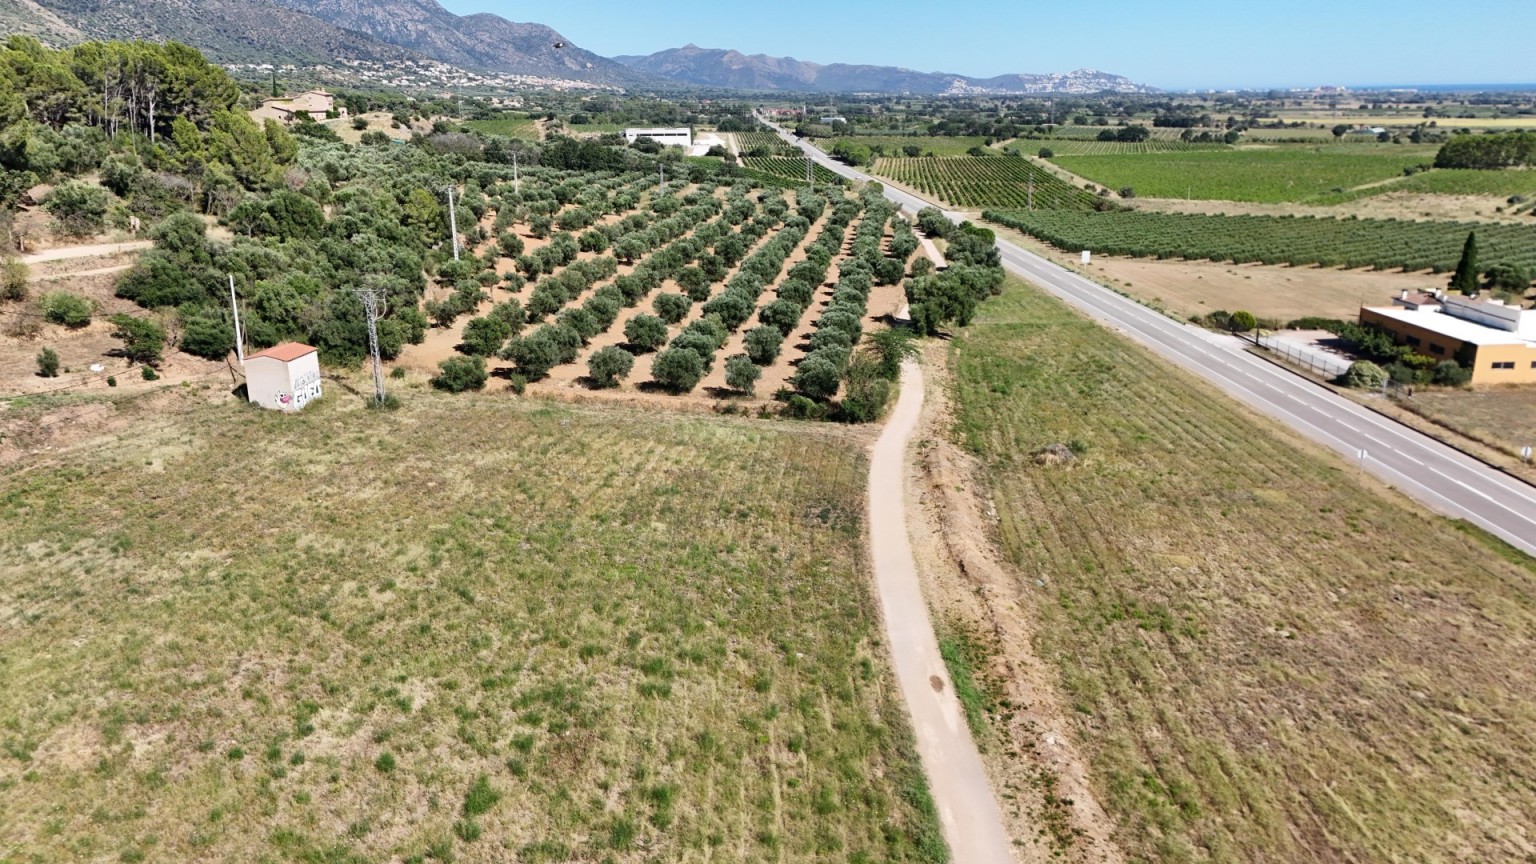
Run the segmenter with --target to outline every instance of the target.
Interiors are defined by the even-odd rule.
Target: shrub
[[[634,361],[633,355],[618,346],[609,346],[595,352],[589,359],[588,364],[590,376],[598,387],[607,388],[617,386],[618,380],[627,377],[632,369]]]
[[[680,294],[664,293],[657,296],[653,302],[653,307],[661,320],[668,324],[675,324],[679,322],[686,316],[692,305],[692,300],[688,297]]]
[[[760,369],[747,354],[737,354],[727,358],[725,366],[726,384],[731,388],[749,395],[754,393],[756,383],[761,377],[762,373]]]
[[[1380,389],[1388,381],[1388,374],[1382,367],[1368,360],[1360,360],[1353,362],[1342,378],[1342,382],[1345,386],[1362,389]]]
[[[72,236],[84,236],[100,232],[105,226],[105,218],[108,210],[109,194],[105,189],[70,180],[56,188],[45,201],[44,208],[53,218],[57,228],[61,233]]]
[[[653,363],[653,377],[656,382],[677,394],[692,390],[705,373],[705,364],[703,359],[695,349],[684,347],[672,347],[658,354]]]
[[[1054,152],[1051,148],[1043,147],[1039,149],[1038,154],[1039,158],[1046,159],[1050,159],[1054,157]]]
[[[148,319],[121,314],[110,317],[115,327],[112,335],[124,341],[123,354],[131,363],[155,364],[160,361],[165,339],[164,329],[156,322]]]
[[[512,334],[512,329],[505,319],[492,315],[471,319],[464,328],[462,340],[464,350],[470,355],[485,357],[497,354]]]
[[[159,380],[160,377],[153,367],[146,365],[141,368],[141,378],[146,381],[152,381]]]
[[[1254,330],[1257,325],[1256,319],[1254,315],[1246,311],[1239,310],[1231,313],[1228,323],[1229,328],[1236,333],[1245,333]]]
[[[783,334],[775,327],[764,325],[747,331],[744,336],[744,348],[748,357],[756,364],[764,366],[772,364],[778,357],[784,338]]]
[[[839,386],[841,375],[839,369],[828,357],[815,353],[806,356],[789,382],[798,394],[814,400],[826,400],[836,393]]]
[[[73,328],[84,327],[90,323],[92,305],[86,298],[64,291],[54,291],[41,297],[40,306],[47,321]]]
[[[374,766],[379,772],[387,774],[393,772],[396,767],[396,761],[392,754],[386,751],[375,759]]]
[[[1471,375],[1470,371],[1454,361],[1445,359],[1435,366],[1431,376],[1432,383],[1443,386],[1464,386],[1470,381]]]
[[[486,382],[488,375],[483,357],[453,357],[439,363],[440,373],[431,380],[432,387],[452,393],[481,389]]]
[[[632,347],[642,352],[655,351],[666,342],[668,330],[665,323],[660,319],[651,315],[639,314],[626,323],[624,330],[626,342]]]
[[[29,276],[28,266],[15,256],[7,255],[0,262],[0,300],[9,301],[19,301],[27,299],[28,295],[27,281]]]
[[[37,356],[38,373],[39,377],[50,378],[58,377],[58,371],[60,363],[58,356],[51,348],[44,348]]]

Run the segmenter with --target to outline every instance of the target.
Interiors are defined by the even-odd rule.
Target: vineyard
[[[732,133],[736,136],[742,154],[758,151],[762,151],[771,156],[793,156],[797,154],[796,148],[786,142],[777,133],[765,131]]]
[[[983,218],[1024,232],[1067,251],[1091,250],[1100,254],[1306,266],[1443,271],[1454,269],[1469,231],[1476,230],[1481,267],[1508,262],[1536,269],[1536,228],[1503,224],[1339,219],[1305,217],[1201,215],[1130,212],[1097,213],[988,211]]]
[[[1401,176],[1404,170],[1433,160],[1433,148],[1380,145],[1345,145],[1330,147],[1276,147],[1272,149],[1221,149],[1138,155],[1057,155],[1052,161],[1069,171],[1113,189],[1132,187],[1140,197],[1246,201],[1265,203],[1300,202],[1341,190]]]
[[[742,166],[755,172],[792,181],[798,186],[803,186],[805,181],[806,157],[742,157]],[[830,184],[839,185],[843,182],[840,176],[819,164],[813,166],[813,180],[818,184]]]
[[[1205,143],[1185,142],[1177,138],[1156,137],[1140,142],[1128,142],[1073,139],[1045,141],[1025,141],[1008,147],[1032,156],[1042,149],[1048,149],[1058,156],[1089,155],[1131,155],[1155,153],[1223,150],[1230,150],[1230,146],[1220,143]]]
[[[869,148],[874,154],[892,157],[902,157],[908,152],[906,148],[917,148],[920,156],[948,157],[966,155],[972,148],[988,146],[985,138],[974,136],[856,136],[858,137],[830,139],[820,143],[821,148],[830,153],[838,143],[844,142]]]
[[[495,135],[537,141],[540,137],[538,125],[531,118],[507,114],[503,114],[495,118],[470,120],[463,124],[467,127],[482,134]]]
[[[1034,177],[1033,205],[1036,209],[1057,210],[1092,210],[1097,197],[1088,190],[1075,187],[1027,159],[1007,157],[970,157],[928,158],[882,158],[876,165],[875,172],[958,207],[985,207],[1026,208],[1030,204],[1029,178]]]

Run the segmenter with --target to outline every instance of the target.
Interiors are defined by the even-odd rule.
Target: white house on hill
[[[297,411],[323,394],[316,347],[291,342],[280,344],[248,356],[244,363],[249,401],[272,410]]]

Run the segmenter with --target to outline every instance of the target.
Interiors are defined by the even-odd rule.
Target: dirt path
[[[146,240],[117,243],[109,243],[57,248],[22,256],[22,262],[29,265],[76,258],[99,257],[147,249],[153,246],[153,242]]]
[[[942,660],[917,574],[907,528],[904,488],[906,452],[921,415],[924,392],[924,380],[918,364],[904,364],[899,401],[873,449],[869,485],[870,541],[876,582],[895,671],[909,712],[920,756],[951,852],[952,860],[969,864],[1011,864],[1013,858],[998,806]]]

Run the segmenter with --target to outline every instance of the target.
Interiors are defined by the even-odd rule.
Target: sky
[[[1344,85],[1536,83],[1530,36],[1536,29],[1536,0],[1464,0],[1431,4],[1420,0],[1304,0],[1211,3],[1192,0],[1019,3],[892,0],[835,3],[824,0],[773,0],[753,3],[683,0],[654,3],[612,0],[535,4],[489,0],[438,0],[455,13],[493,12],[511,20],[550,25],[578,46],[605,56],[649,53],[690,43],[825,63],[865,63],[985,77],[1008,73],[1062,72],[1085,67],[1125,75],[1141,83],[1172,90]]]

